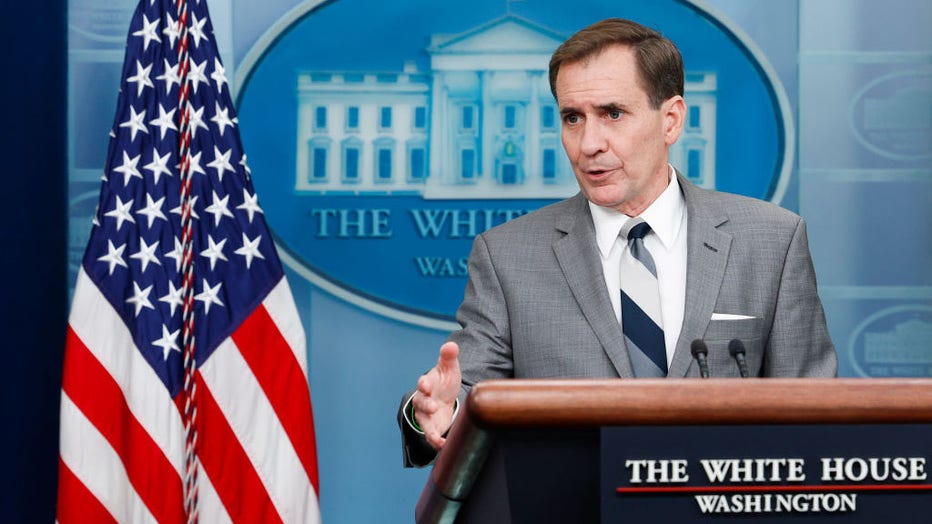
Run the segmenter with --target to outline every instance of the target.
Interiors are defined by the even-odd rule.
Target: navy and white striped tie
[[[622,326],[631,363],[636,377],[653,378],[665,377],[667,373],[667,362],[656,268],[652,257],[644,245],[643,237],[650,232],[650,226],[640,218],[634,218],[625,223],[621,231],[621,236],[627,238],[628,247],[622,254],[620,268],[621,310]]]

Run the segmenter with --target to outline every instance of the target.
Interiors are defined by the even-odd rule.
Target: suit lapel
[[[620,376],[624,378],[634,377],[621,329],[614,315],[606,288],[601,264],[595,239],[595,233],[587,202],[581,195],[576,195],[572,212],[565,215],[557,221],[557,229],[567,234],[553,244],[554,253],[577,303]]]
[[[732,239],[731,235],[721,231],[717,228],[728,221],[728,216],[711,206],[707,194],[680,177],[679,182],[682,188],[687,207],[687,271],[684,321],[668,374],[671,377],[685,377],[693,360],[690,350],[691,341],[703,336],[709,324],[723,279]]]

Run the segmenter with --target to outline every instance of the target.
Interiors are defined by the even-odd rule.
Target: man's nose
[[[580,139],[580,149],[582,153],[588,156],[592,156],[606,151],[608,142],[605,130],[599,121],[595,119],[587,119],[584,124]]]

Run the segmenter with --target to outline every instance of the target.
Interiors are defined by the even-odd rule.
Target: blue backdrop
[[[924,0],[823,0],[819,1],[705,0],[694,3],[712,11],[751,42],[783,88],[789,113],[790,172],[777,202],[806,218],[822,297],[844,376],[932,376],[932,181],[932,4]],[[128,24],[135,1],[71,0],[8,5],[1,27],[11,45],[2,56],[4,104],[2,242],[9,250],[2,263],[8,283],[1,323],[8,340],[5,349],[3,472],[0,482],[0,512],[11,522],[49,522],[54,519],[58,402],[68,295],[83,250],[97,197]],[[652,17],[647,1],[584,2],[592,10],[569,20],[543,1],[399,2],[265,0],[209,0],[227,72],[239,94],[242,129],[261,204],[288,205],[273,185],[294,179],[299,98],[296,87],[300,69],[325,70],[401,71],[409,55],[421,71],[430,65],[424,50],[430,33],[460,33],[510,11],[562,34],[605,15],[645,17],[680,42],[690,70],[695,50],[683,28]],[[286,268],[306,328],[320,462],[322,512],[326,522],[409,522],[427,471],[403,470],[394,413],[400,396],[433,361],[450,325],[440,316],[427,322],[384,305],[393,301],[308,268],[298,255]],[[740,134],[773,133],[773,129],[718,128],[720,169],[740,173],[742,165],[729,165],[728,139]],[[742,103],[740,90],[719,76],[718,111],[723,114]],[[277,80],[267,69],[278,67],[286,73],[284,88],[278,96],[259,96]],[[444,281],[444,302],[457,301],[463,279]],[[404,284],[427,297],[438,281],[409,279]],[[353,271],[384,274],[384,268],[357,257]],[[325,257],[346,257],[349,243],[327,245]],[[287,249],[301,228],[282,225],[279,232]],[[779,156],[765,149],[749,157]]]

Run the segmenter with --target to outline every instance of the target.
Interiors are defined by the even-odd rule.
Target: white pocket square
[[[710,320],[733,320],[752,319],[757,317],[752,316],[736,314],[713,313]]]

